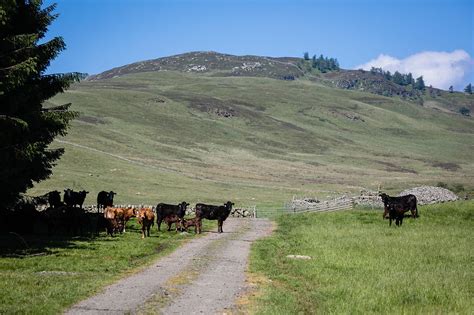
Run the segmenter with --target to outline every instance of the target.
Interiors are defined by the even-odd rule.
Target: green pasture
[[[312,213],[280,216],[277,220],[278,226],[271,237],[259,241],[252,247],[250,267],[250,280],[261,286],[254,294],[247,312],[262,314],[472,314],[474,310],[473,300],[474,284],[473,249],[472,242],[474,227],[474,201],[465,201],[420,207],[420,219],[406,218],[402,227],[389,227],[388,220],[382,220],[382,211],[354,210],[329,213]],[[286,255],[308,255],[312,260],[288,259]]]
[[[155,224],[151,231],[151,237],[141,240],[141,230],[133,218],[127,226],[127,233],[113,237],[106,236],[104,231],[98,238],[60,236],[4,234],[0,234],[0,314],[56,314],[60,313],[73,304],[98,292],[105,286],[120,278],[144,268],[157,258],[168,254],[184,242],[196,236],[192,232],[185,234],[170,232],[158,232]],[[204,220],[204,230],[217,228],[215,222]]]
[[[356,193],[365,188],[376,190],[380,185],[385,191],[396,192],[418,185],[434,185],[441,181],[451,184],[462,184],[468,190],[472,190],[474,133],[474,120],[449,111],[443,104],[454,102],[472,102],[468,96],[457,93],[432,99],[443,111],[394,97],[390,98],[359,91],[351,91],[332,88],[306,80],[287,81],[252,77],[217,77],[168,71],[131,74],[112,79],[80,82],[66,92],[50,100],[48,106],[72,103],[72,109],[80,112],[81,116],[73,122],[68,135],[53,142],[52,146],[65,148],[66,152],[53,171],[52,178],[35,185],[27,194],[36,195],[67,188],[89,190],[86,204],[94,204],[98,191],[115,190],[118,203],[134,203],[155,204],[159,202],[177,203],[185,199],[192,204],[197,202],[222,203],[231,199],[238,206],[271,206],[280,207],[294,195],[329,197],[343,193]],[[231,112],[233,117],[218,116],[217,111]]]

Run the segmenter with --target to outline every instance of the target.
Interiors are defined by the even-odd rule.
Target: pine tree
[[[307,53],[306,51],[304,54],[304,60],[308,61],[309,59],[310,61],[309,55],[308,51]]]
[[[16,200],[20,194],[33,186],[33,182],[37,182],[48,178],[52,172],[51,169],[63,153],[64,149],[49,149],[48,145],[59,135],[65,135],[69,122],[78,114],[68,110],[70,104],[47,108],[43,107],[44,102],[55,95],[64,91],[73,82],[79,80],[81,75],[77,73],[45,75],[45,71],[51,62],[65,47],[63,39],[58,37],[46,42],[41,42],[45,35],[49,26],[58,15],[54,14],[55,4],[42,9],[42,0],[2,0],[0,7],[0,163],[0,208],[7,206]]]
[[[393,75],[392,80],[395,84],[402,85],[403,85],[404,81],[403,75],[400,72],[396,71],[395,72]]]
[[[412,85],[414,83],[414,79],[413,78],[412,73],[407,73],[409,74],[405,75],[405,85]]]
[[[465,93],[472,94],[472,86],[470,82],[465,88],[464,91]]]
[[[453,93],[454,91],[452,84],[449,88],[449,93]]]
[[[418,90],[424,90],[425,88],[425,82],[424,84],[423,76],[421,76],[417,78],[415,84],[414,83],[414,88]]]

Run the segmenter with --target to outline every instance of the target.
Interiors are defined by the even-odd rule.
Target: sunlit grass
[[[389,227],[387,221],[382,221],[381,211],[354,210],[341,212],[284,216],[278,218],[278,228],[272,237],[257,242],[252,249],[250,269],[253,274],[265,277],[263,288],[253,301],[253,311],[260,314],[334,313],[343,314],[389,313],[394,314],[445,313],[471,314],[474,309],[472,296],[474,275],[472,244],[474,211],[474,201],[420,207],[420,219],[405,219],[402,228]],[[293,260],[285,257],[290,254],[310,255],[312,260]]]
[[[155,204],[159,202],[175,203],[185,200],[191,203],[221,203],[231,199],[238,206],[264,207],[269,204],[281,206],[295,195],[334,195],[348,192],[357,193],[363,188],[376,189],[381,185],[384,190],[395,192],[422,184],[434,185],[440,181],[464,184],[467,189],[473,189],[471,177],[474,172],[472,153],[474,121],[468,118],[437,111],[404,101],[397,97],[388,98],[359,91],[349,91],[331,88],[302,79],[292,82],[263,78],[201,76],[170,71],[135,74],[96,82],[85,81],[50,100],[52,104],[72,103],[72,109],[81,112],[82,117],[74,121],[67,136],[52,144],[56,147],[64,147],[66,152],[55,168],[51,178],[36,185],[28,194],[43,194],[51,190],[68,188],[89,190],[86,203],[93,204],[99,190],[118,191],[117,202]],[[214,108],[232,109],[236,115],[231,118],[214,115]],[[451,171],[438,166],[448,162],[459,167]]]

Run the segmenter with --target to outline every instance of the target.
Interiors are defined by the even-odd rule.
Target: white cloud
[[[432,85],[439,88],[448,89],[450,85],[461,88],[467,75],[472,69],[474,64],[473,60],[467,52],[463,50],[456,50],[452,52],[445,52],[427,51],[414,54],[403,59],[398,59],[389,55],[381,54],[376,58],[364,64],[355,67],[355,69],[360,69],[369,70],[373,67],[381,67],[384,71],[407,73],[411,72],[415,78],[422,75],[426,85]]]

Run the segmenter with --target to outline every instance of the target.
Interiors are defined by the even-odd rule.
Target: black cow
[[[393,220],[395,220],[396,224],[396,226],[400,226],[402,225],[405,211],[403,205],[399,203],[392,203],[388,205],[389,225],[391,226]]]
[[[48,196],[48,202],[50,206],[50,207],[54,208],[58,207],[62,205],[60,193],[59,191],[55,190],[56,191],[52,191],[47,194]]]
[[[157,223],[158,231],[160,231],[160,226],[162,221],[167,217],[172,215],[176,215],[182,220],[186,212],[186,208],[190,205],[184,201],[183,202],[177,205],[166,204],[164,203],[159,203],[156,207],[156,211],[157,217],[156,221]],[[170,226],[169,224],[168,231],[170,231]]]
[[[218,233],[223,233],[222,227],[223,223],[229,215],[234,204],[230,200],[222,206],[208,205],[200,203],[196,204],[196,216],[198,224],[197,225],[197,231],[200,235],[202,224],[202,219],[214,220],[218,220]]]
[[[111,207],[113,206],[113,202],[114,196],[118,193],[116,193],[112,191],[108,192],[104,191],[102,191],[98,193],[97,198],[97,205],[98,213],[100,208],[104,209],[107,207]]]
[[[405,212],[410,211],[413,218],[419,217],[417,206],[417,200],[416,196],[411,194],[403,196],[397,197],[392,197],[382,192],[379,196],[380,196],[384,204],[384,212],[383,217],[384,219],[388,216],[390,220],[390,226],[392,220],[396,219],[397,226],[402,223]]]
[[[82,206],[84,202],[86,195],[90,192],[85,191],[85,190],[77,192],[74,191],[70,189],[66,189],[65,191],[64,189],[64,195],[63,200],[66,205],[70,207],[75,207],[77,204],[82,210]]]

